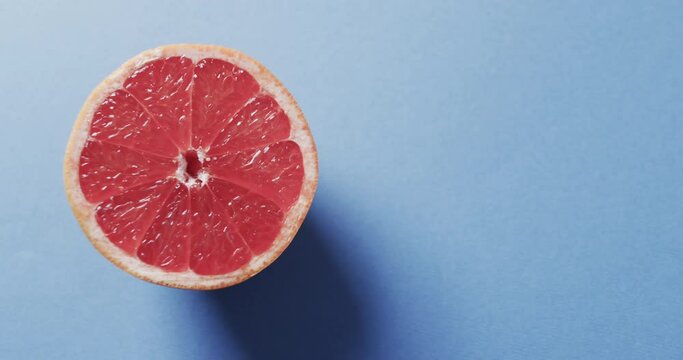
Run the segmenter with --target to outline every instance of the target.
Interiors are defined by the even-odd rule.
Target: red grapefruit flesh
[[[89,239],[102,254],[124,270],[147,281],[180,288],[209,289],[230,286],[253,276],[274,261],[291,241],[309,209],[317,182],[317,156],[312,137],[302,113],[289,93],[269,71],[252,59],[234,50],[208,45],[170,45],[144,52],[123,65],[96,88],[85,103],[72,132],[65,158],[65,185],[72,209]]]

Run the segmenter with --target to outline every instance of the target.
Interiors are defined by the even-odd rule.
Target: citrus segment
[[[154,154],[171,158],[177,156],[178,148],[165,136],[158,136],[162,129],[133,97],[127,91],[117,90],[107,97],[99,108],[94,114],[90,134],[93,139],[127,147],[131,149]]]
[[[241,236],[253,254],[258,255],[269,249],[280,229],[280,225],[283,219],[283,212],[280,207],[273,202],[256,193],[250,192],[246,189],[231,183],[222,181],[218,179],[212,179],[208,187],[212,191],[219,203],[219,208],[225,209],[227,217],[234,224],[238,224],[233,227]]]
[[[149,62],[138,69],[125,81],[124,87],[145,109],[164,131],[167,136],[181,149],[187,148],[190,144],[190,118],[191,112],[190,91],[192,80],[193,61],[185,57],[172,57]]]
[[[170,271],[181,271],[187,269],[189,262],[189,197],[188,188],[182,184],[176,183],[170,195],[153,220],[150,227],[146,232],[137,250],[137,255],[139,259],[148,264]]]
[[[195,71],[194,87],[192,91],[193,109],[192,130],[193,136],[192,145],[196,148],[207,148],[221,129],[225,128],[235,115],[259,90],[259,85],[251,75],[245,71],[228,62],[210,58],[200,60],[197,65]]]
[[[230,151],[235,151],[267,145],[287,138],[290,133],[290,129],[289,120],[277,103],[271,96],[264,95],[260,95],[254,98],[239,111],[219,132],[210,145],[209,154],[214,155],[223,154]]]
[[[297,144],[292,141],[284,141],[254,149],[239,151],[217,156],[212,156],[206,164],[207,169],[218,179],[242,186],[275,202],[285,210],[299,197],[304,176],[304,170],[302,164],[302,154]]]
[[[226,273],[237,269],[244,265],[252,258],[253,254],[230,221],[224,205],[219,202],[211,192],[208,186],[193,191],[191,195],[192,217],[191,223],[192,243],[190,266],[193,271],[199,274],[210,275]]]
[[[104,232],[114,244],[129,254],[134,254],[143,237],[151,225],[152,221],[170,194],[174,181],[167,179],[142,185],[110,198],[98,205],[96,209],[96,219]]]
[[[177,166],[173,159],[166,158],[117,145],[94,140],[86,142],[81,154],[79,170],[81,187],[86,199],[92,203],[98,203],[112,196],[120,194],[126,190],[141,184],[151,182],[172,175]]]

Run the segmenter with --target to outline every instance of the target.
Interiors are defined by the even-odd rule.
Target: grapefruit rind
[[[100,253],[121,269],[143,280],[166,286],[185,289],[206,290],[222,288],[234,285],[251,278],[276,260],[291,242],[302,223],[309,209],[317,186],[318,176],[318,162],[316,148],[308,125],[301,110],[290,93],[272,73],[256,60],[236,50],[214,45],[179,44],[162,46],[145,51],[130,59],[101,82],[90,94],[78,115],[67,146],[64,163],[64,175],[65,189],[73,212],[86,236]],[[79,159],[88,136],[92,119],[97,108],[109,94],[122,87],[125,80],[138,68],[149,61],[173,56],[182,56],[192,59],[195,63],[204,58],[215,58],[227,61],[249,72],[259,83],[263,92],[270,94],[278,103],[290,120],[291,128],[289,140],[296,142],[299,146],[303,157],[304,179],[299,197],[286,214],[280,231],[270,248],[265,252],[252,258],[248,264],[233,272],[219,275],[200,275],[190,270],[182,272],[167,272],[159,268],[146,264],[137,258],[127,254],[109,240],[95,219],[95,209],[96,205],[87,201],[81,189],[79,181]]]

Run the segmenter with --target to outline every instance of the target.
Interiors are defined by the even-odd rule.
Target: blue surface
[[[683,350],[683,4],[670,1],[471,1],[333,2],[177,2],[154,6],[131,1],[96,2],[3,2],[0,6],[0,165],[0,353],[2,358],[136,359],[681,359]],[[262,61],[290,88],[307,115],[320,151],[320,185],[312,210],[295,242],[273,266],[243,285],[213,293],[182,291],[146,284],[116,269],[90,246],[72,216],[62,188],[62,155],[74,118],[91,88],[126,59],[147,48],[177,42],[215,43],[240,49]]]

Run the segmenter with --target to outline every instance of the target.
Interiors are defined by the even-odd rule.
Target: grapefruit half
[[[190,289],[215,289],[234,285],[253,276],[273,262],[291,242],[309,209],[317,185],[318,171],[317,154],[311,133],[301,110],[286,88],[262,65],[243,53],[219,46],[184,44],[163,46],[143,52],[125,63],[100,83],[88,97],[77,118],[66,149],[64,172],[66,193],[74,213],[84,232],[98,251],[118,267],[143,280],[167,286]]]

